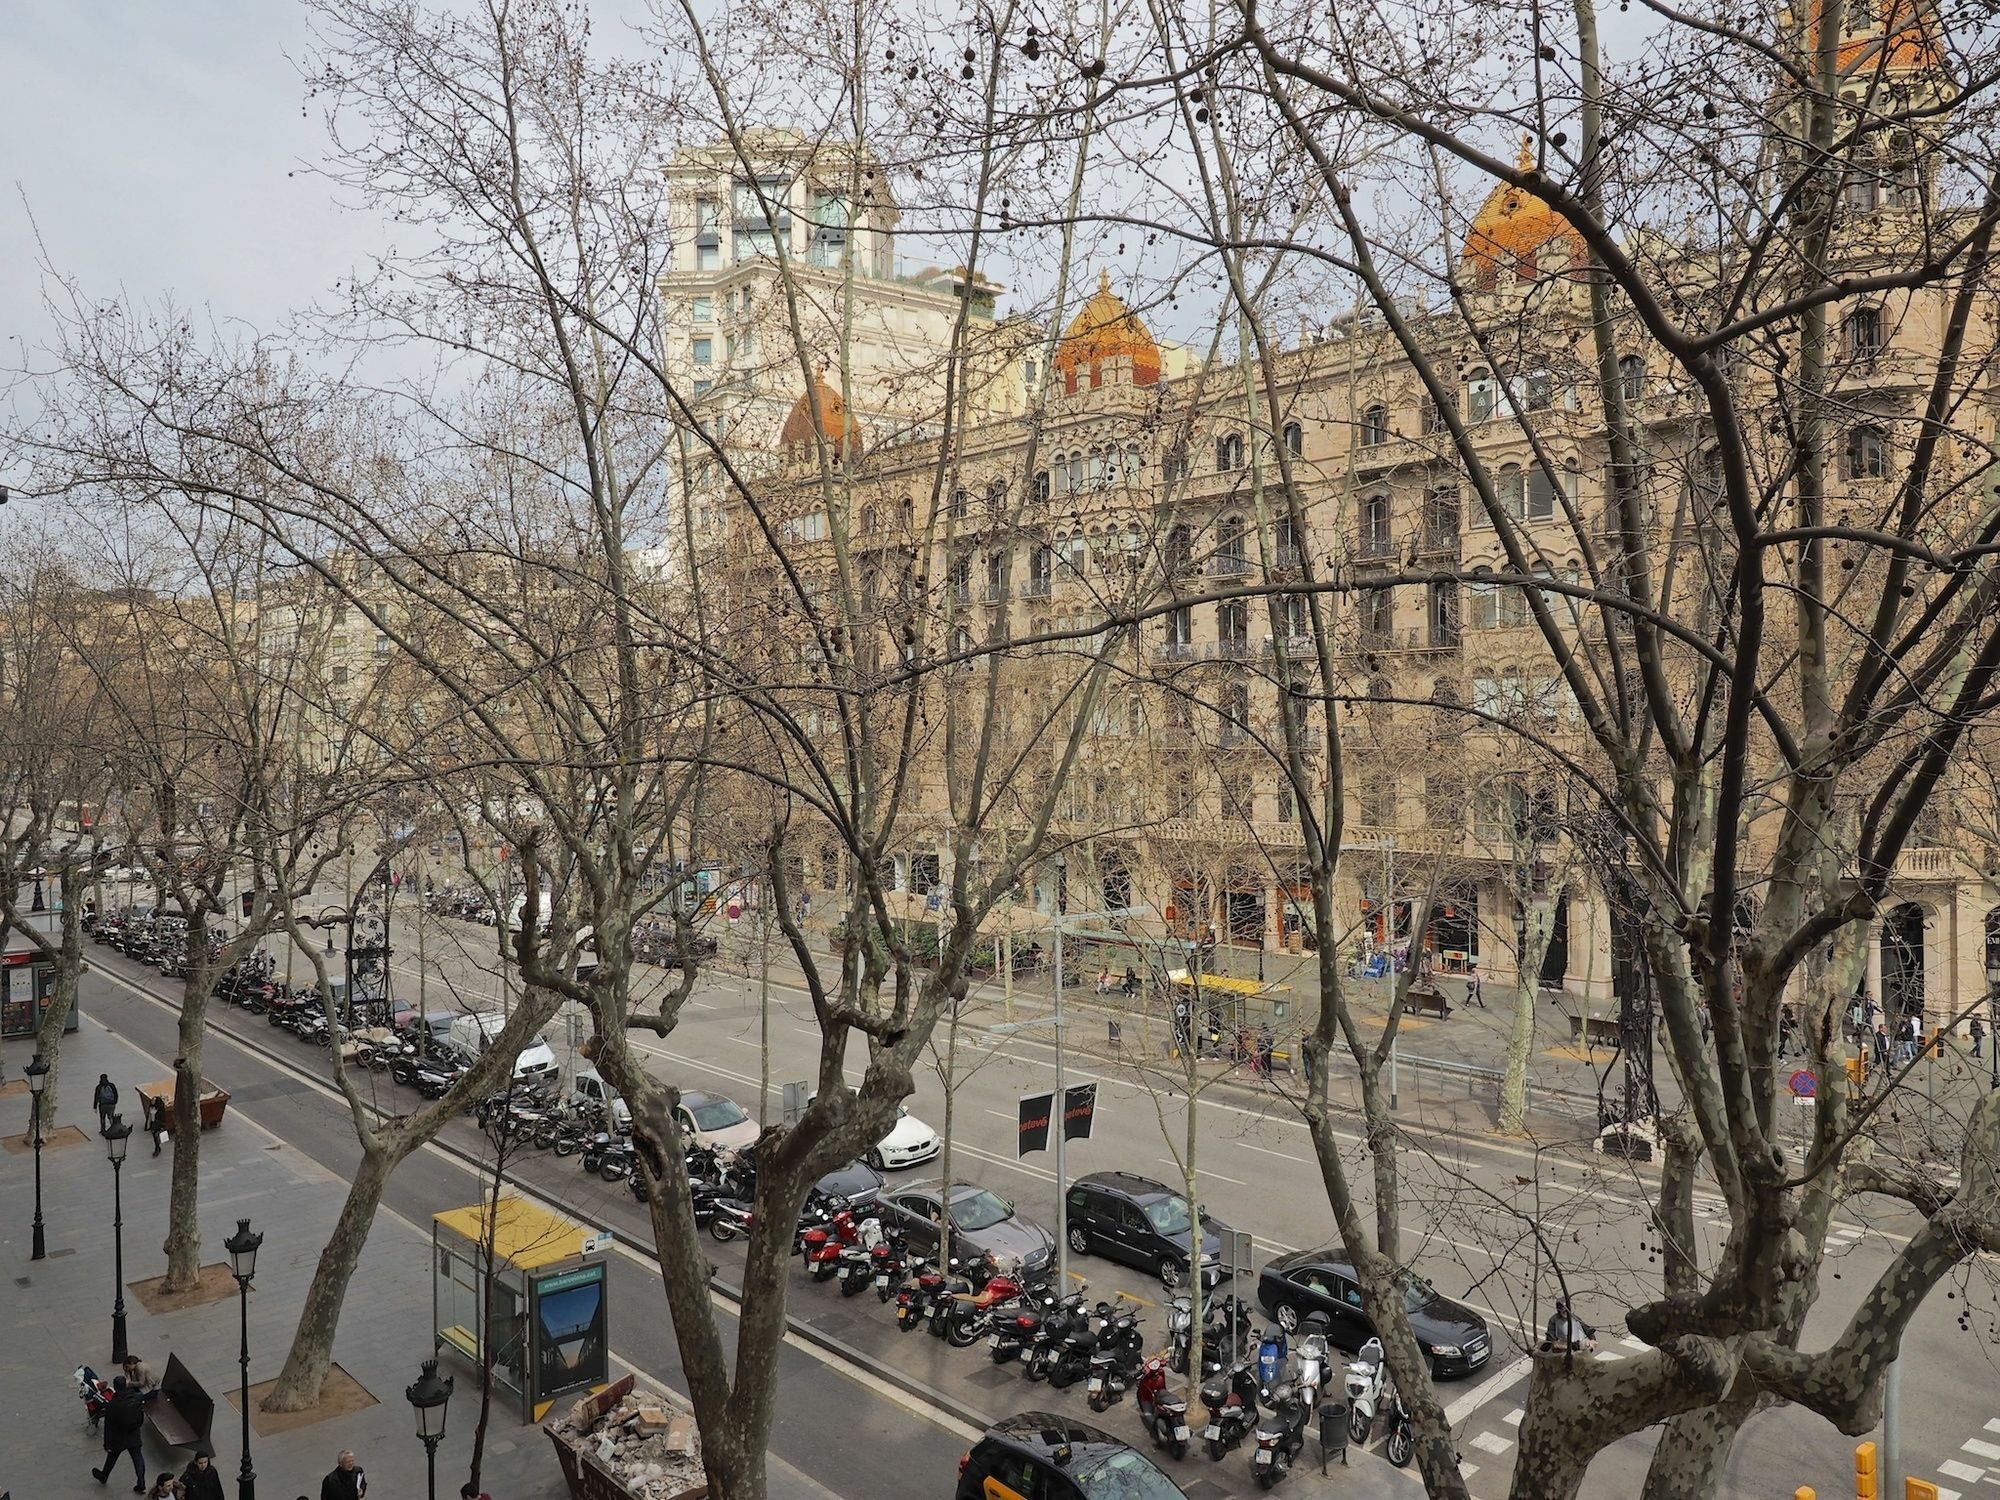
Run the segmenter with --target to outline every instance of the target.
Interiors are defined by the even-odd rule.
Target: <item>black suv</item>
[[[1077,1179],[1067,1192],[1066,1231],[1070,1249],[1077,1254],[1095,1253],[1157,1274],[1168,1291],[1177,1290],[1188,1278],[1190,1267],[1189,1206],[1184,1196],[1149,1178],[1122,1172],[1099,1172]],[[1210,1289],[1221,1280],[1222,1235],[1230,1233],[1228,1226],[1204,1213],[1202,1217],[1202,1281]]]
[[[1069,1417],[1043,1412],[1026,1412],[996,1423],[962,1460],[954,1500],[1183,1500],[1183,1492],[1149,1458],[1122,1441]]]
[[[1295,1331],[1304,1317],[1317,1317],[1326,1323],[1330,1342],[1352,1352],[1378,1333],[1365,1310],[1355,1271],[1342,1248],[1297,1251],[1275,1258],[1264,1267],[1258,1283],[1258,1302],[1288,1332]],[[1429,1282],[1406,1270],[1400,1281],[1412,1330],[1430,1358],[1434,1379],[1466,1376],[1485,1365],[1492,1353],[1488,1327],[1477,1312],[1443,1297]]]

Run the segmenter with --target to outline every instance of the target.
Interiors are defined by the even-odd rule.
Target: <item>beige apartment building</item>
[[[1316,677],[1303,597],[1172,603],[1232,581],[1283,581],[1308,558],[1321,581],[1449,569],[1460,576],[1338,595],[1337,694],[1345,695],[1346,834],[1338,901],[1344,949],[1428,951],[1437,969],[1512,983],[1522,903],[1548,893],[1554,920],[1540,982],[1607,1006],[1612,999],[1611,912],[1569,822],[1569,793],[1521,739],[1463,711],[1512,722],[1589,765],[1596,756],[1519,587],[1496,582],[1509,566],[1434,405],[1393,337],[1368,317],[1338,318],[1277,356],[1275,420],[1257,377],[1169,358],[1105,275],[1019,409],[975,426],[950,450],[875,417],[862,381],[820,392],[819,411],[844,464],[834,503],[845,508],[857,578],[855,620],[888,660],[910,608],[924,610],[935,648],[1077,630],[1136,606],[1158,611],[1113,648],[1114,675],[1063,803],[1071,924],[1105,937],[1217,939],[1232,973],[1278,972],[1305,944],[1298,801],[1277,760],[1277,660]],[[1540,202],[1504,187],[1485,200],[1458,247],[1460,277],[1491,338],[1480,348],[1451,309],[1412,309],[1507,512],[1537,552],[1534,574],[1575,583],[1619,566],[1621,538],[1606,518],[1608,455],[1576,235]],[[1884,1006],[1950,1015],[1984,995],[1987,953],[2000,951],[2000,842],[1942,796],[1905,853],[1869,950],[1867,988]],[[1918,289],[1843,309],[1832,388],[1838,413],[1834,514],[1872,514],[1886,498],[1942,338],[1947,294]],[[1649,476],[1649,549],[1685,560],[1668,607],[1695,624],[1712,602],[1714,454],[1701,403],[1664,360],[1630,353],[1617,372]],[[831,608],[829,527],[810,402],[794,386],[782,447],[796,465],[787,533]],[[1846,252],[1860,258],[1910,232],[1927,199],[1921,171],[1895,159],[1849,191]],[[940,822],[917,813],[897,854],[895,880],[917,906],[946,876]],[[1071,675],[1094,639],[1008,652],[1023,706],[1041,707],[1062,652]],[[1974,443],[1993,437],[1994,403],[1983,387],[1954,423]],[[807,884],[834,889],[846,876],[830,847],[801,858]],[[1575,610],[1574,647],[1602,656],[1603,616]],[[1048,911],[1056,879],[1046,865],[1022,903]],[[1773,825],[1760,813],[1737,832],[1755,852]],[[1715,279],[1706,261],[1682,261],[1692,292]],[[740,596],[752,608],[775,583],[745,575]],[[1408,907],[1430,898],[1430,930],[1410,932]],[[1284,512],[1287,475],[1305,519],[1302,531]],[[1747,364],[1733,375],[1752,394],[1768,372]],[[1880,46],[1856,37],[1857,66]],[[1970,451],[1946,472],[1976,473]],[[1964,503],[1988,503],[1983,479]]]

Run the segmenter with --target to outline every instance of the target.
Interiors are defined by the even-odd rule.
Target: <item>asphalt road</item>
[[[1432,1133],[1417,1119],[1401,1151],[1404,1233],[1413,1261],[1447,1293],[1483,1310],[1496,1331],[1496,1357],[1480,1378],[1441,1390],[1458,1427],[1474,1494],[1488,1500],[1504,1494],[1526,1375],[1517,1344],[1544,1320],[1557,1285],[1550,1256],[1585,1316],[1600,1324],[1605,1359],[1630,1355],[1615,1317],[1635,1289],[1658,1285],[1642,1203],[1651,1174],[1594,1158],[1571,1141],[1519,1143]],[[1919,1315],[1901,1361],[1907,1471],[1962,1490],[2000,1463],[2000,1408],[1992,1395],[2000,1328],[1990,1264],[1979,1263],[1948,1299],[1941,1290]],[[1198,1170],[1206,1209],[1254,1235],[1260,1256],[1335,1238],[1304,1128],[1281,1095],[1222,1086],[1200,1097]],[[1011,1153],[1017,1095],[1050,1086],[1053,1051],[1040,1034],[966,1032],[952,1091],[958,1176],[978,1179],[1052,1225],[1056,1185],[1046,1157],[1017,1160]],[[647,1047],[662,1078],[730,1093],[755,1114],[761,1021],[756,979],[705,979],[672,1036]],[[1070,1174],[1114,1167],[1176,1181],[1187,1101],[1130,1072],[1072,1060],[1070,1079],[1101,1082],[1097,1136],[1070,1148]],[[1833,1494],[1852,1481],[1851,1443],[1808,1414],[1784,1409],[1753,1418],[1732,1456],[1726,1494],[1763,1497],[1812,1483]],[[497,1003],[500,986],[491,930],[452,922],[427,925],[420,967],[414,922],[398,922],[395,992],[432,1008]],[[1830,1339],[1914,1225],[1896,1204],[1870,1198],[1848,1205],[1805,1343],[1810,1349]],[[1014,1400],[966,1362],[941,1361],[928,1340],[878,1340],[857,1323],[842,1336],[910,1365],[976,1412]],[[772,1085],[813,1076],[819,1041],[804,992],[780,981],[771,987]],[[1594,1464],[1587,1494],[1636,1494],[1653,1442],[1650,1432],[1616,1446]],[[610,1223],[633,1211],[628,1195],[573,1173],[572,1202]],[[413,1217],[466,1198],[464,1186],[425,1181],[425,1173],[400,1174],[392,1191],[412,1194]],[[1124,1288],[1157,1298],[1158,1288],[1092,1260],[1078,1264],[1097,1290]],[[943,1125],[944,1081],[924,1075],[910,1107],[933,1125]],[[353,1152],[345,1122],[332,1110],[313,1151]],[[1704,1193],[1700,1226],[1707,1249],[1720,1240],[1720,1203]],[[1348,1161],[1365,1196],[1368,1175],[1358,1139]],[[809,1362],[784,1378],[836,1384]],[[803,1290],[791,1300],[796,1311],[850,1323],[840,1314],[814,1313]],[[671,1339],[662,1340],[662,1365],[634,1350],[651,1367],[671,1370]],[[938,1446],[954,1459],[963,1444],[952,1435]],[[107,969],[123,964],[95,949]]]

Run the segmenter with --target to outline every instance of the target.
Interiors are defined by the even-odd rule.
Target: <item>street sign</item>
[[[808,1106],[809,1086],[805,1081],[785,1083],[782,1087],[782,1122],[786,1127],[797,1126]]]
[[[607,1230],[585,1235],[580,1242],[580,1253],[587,1255],[610,1249],[613,1243],[613,1235]]]
[[[1794,1097],[1803,1100],[1809,1100],[1815,1096],[1817,1085],[1816,1076],[1809,1070],[1801,1069],[1794,1072],[1788,1080],[1788,1085]]]

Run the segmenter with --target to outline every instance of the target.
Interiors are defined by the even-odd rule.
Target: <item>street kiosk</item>
[[[608,1377],[608,1235],[506,1193],[498,1199],[489,1236],[488,1202],[435,1214],[433,1226],[434,1349],[454,1349],[478,1370],[492,1349],[495,1388],[517,1397],[523,1422],[541,1421],[561,1393],[602,1384]],[[490,1289],[485,1273],[491,1253]]]

